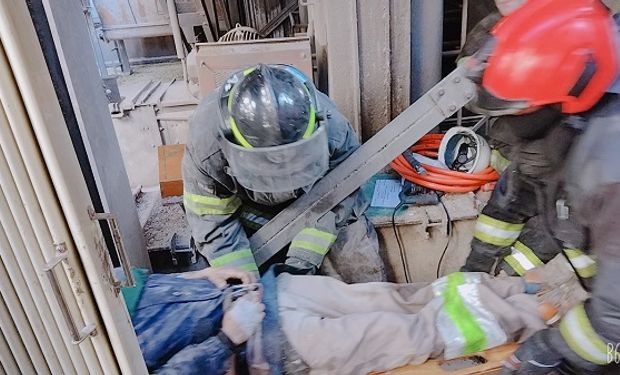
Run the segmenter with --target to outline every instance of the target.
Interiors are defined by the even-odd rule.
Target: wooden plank
[[[421,365],[411,365],[381,373],[373,373],[376,375],[465,375],[493,375],[498,374],[501,370],[503,361],[509,357],[519,346],[516,344],[512,343],[466,357],[479,356],[486,360],[486,363],[451,371],[442,368],[442,365],[452,361],[436,360],[431,360]]]

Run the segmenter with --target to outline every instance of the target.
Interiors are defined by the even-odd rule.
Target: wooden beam
[[[449,361],[439,360],[431,360],[421,365],[411,365],[392,370],[382,373],[374,373],[374,375],[494,375],[499,374],[503,365],[503,361],[509,357],[519,346],[513,343],[502,346],[478,353],[459,359]],[[448,362],[462,361],[475,356],[478,356],[484,359],[486,362],[482,364],[470,366],[456,370],[449,371],[443,368]]]

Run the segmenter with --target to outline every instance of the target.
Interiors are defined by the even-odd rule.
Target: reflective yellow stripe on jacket
[[[597,269],[596,262],[593,258],[586,254],[582,251],[578,249],[572,248],[574,249],[564,249],[565,253],[580,277],[585,278],[590,278],[596,275]]]
[[[214,258],[209,260],[210,265],[214,267],[229,267],[241,269],[247,271],[259,271],[255,261],[252,253],[250,249],[241,249]]]
[[[590,362],[600,365],[604,365],[609,363],[618,356],[613,346],[610,347],[607,342],[602,339],[593,328],[589,320],[585,309],[583,305],[578,305],[571,310],[565,315],[560,324],[560,331],[562,336],[570,348],[580,357]]]
[[[228,215],[233,213],[241,206],[241,202],[238,197],[233,196],[222,198],[215,196],[200,195],[191,193],[184,191],[184,205],[188,210],[197,215]]]
[[[512,268],[518,275],[523,276],[526,272],[539,266],[543,265],[543,261],[538,258],[532,249],[531,249],[519,241],[516,241],[511,249],[512,253],[504,258],[505,260]]]
[[[491,217],[487,215],[481,214],[478,219],[476,224],[474,237],[479,240],[486,243],[497,246],[511,246],[519,236],[524,226],[522,223],[511,223],[502,221]]]
[[[320,230],[312,227],[309,227],[302,230],[294,239],[290,244],[288,255],[300,259],[305,260],[315,265],[319,266],[322,262],[323,258],[328,252],[331,246],[336,241],[336,236],[329,232]]]
[[[497,321],[480,298],[478,287],[481,281],[480,275],[473,273],[463,273],[457,272],[436,280],[432,285],[435,296],[441,299],[442,307],[437,316],[437,328],[445,344],[444,357],[448,359],[481,351],[491,347],[499,346],[507,341],[507,336]]]

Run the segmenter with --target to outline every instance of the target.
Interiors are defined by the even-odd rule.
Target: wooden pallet
[[[502,367],[502,362],[512,354],[517,348],[518,344],[509,344],[459,359],[449,361],[439,360],[431,360],[421,365],[411,365],[388,371],[380,374],[376,373],[373,375],[494,375],[499,373]],[[485,364],[472,365],[457,369],[447,370],[446,365],[458,366],[458,363],[462,363],[463,359],[466,359],[476,356],[484,358]]]

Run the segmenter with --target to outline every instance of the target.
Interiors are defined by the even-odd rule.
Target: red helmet
[[[561,104],[563,113],[577,113],[589,110],[597,103],[618,75],[619,67],[617,28],[607,8],[598,0],[532,0],[499,22],[492,31],[492,35],[483,48],[476,53],[467,65],[474,80],[479,84],[478,96],[471,106],[476,110],[493,115],[514,114],[529,108],[551,104]]]

